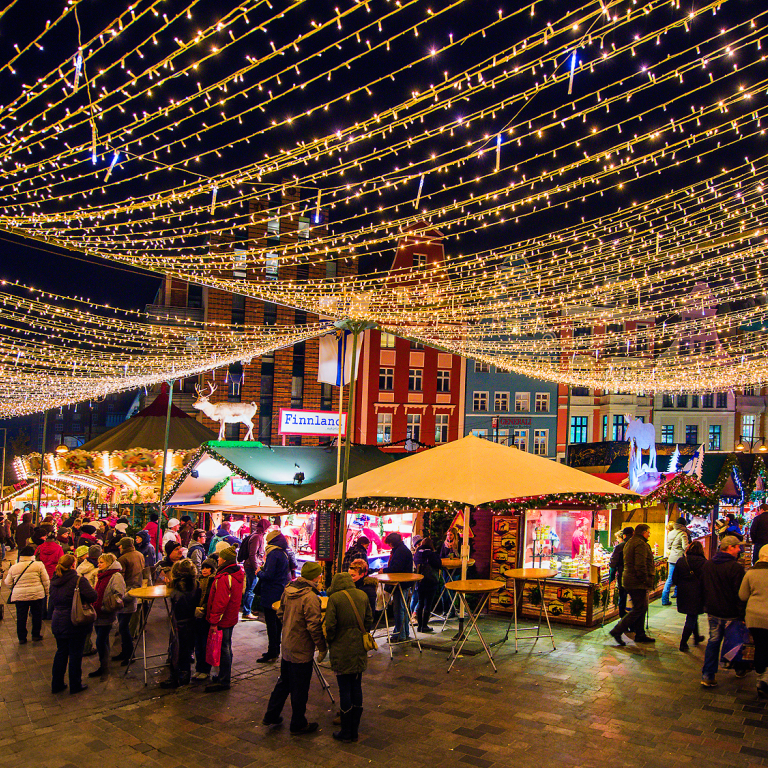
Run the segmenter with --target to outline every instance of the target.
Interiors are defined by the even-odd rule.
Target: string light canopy
[[[262,2],[230,4],[213,19],[205,2],[148,2],[85,20],[74,0],[30,40],[20,42],[0,72],[8,102],[0,107],[0,166],[3,170],[0,228],[55,245],[333,318],[348,317],[377,323],[393,332],[531,376],[609,391],[701,392],[762,383],[768,308],[763,279],[766,157],[763,126],[768,79],[763,45],[768,9],[719,0],[684,9],[678,0],[605,0],[584,4],[533,2],[491,9],[456,0],[433,8],[411,0],[348,2],[309,18],[300,1],[277,10]],[[285,267],[355,259],[362,274],[339,278],[241,281],[232,277],[234,261],[258,274],[270,259]],[[391,272],[391,253],[403,237],[426,241],[441,237],[446,260]],[[48,343],[57,355],[58,316],[33,337],[41,358]],[[93,364],[122,331],[111,325],[97,330]],[[309,235],[276,242],[281,227]],[[13,8],[0,17],[0,26],[12,22]]]

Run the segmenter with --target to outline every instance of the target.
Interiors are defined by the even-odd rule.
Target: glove
[[[201,606],[195,608],[195,618],[204,618],[205,612],[205,608]]]
[[[318,664],[322,662],[325,658],[327,654],[327,650],[321,650],[323,651],[319,651],[317,655],[316,660]]]

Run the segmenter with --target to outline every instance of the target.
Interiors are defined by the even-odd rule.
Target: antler
[[[211,396],[218,388],[218,385],[215,384],[211,382],[207,382],[210,389],[210,394],[207,396]]]
[[[200,397],[202,397],[202,392],[198,384],[195,384],[194,387],[196,394]]]

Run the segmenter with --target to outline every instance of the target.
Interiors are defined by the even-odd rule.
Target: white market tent
[[[626,498],[637,494],[614,484],[546,458],[469,435],[462,439],[420,452],[349,479],[347,489],[347,499],[429,499],[478,506],[493,502],[554,495],[594,494]],[[340,499],[342,494],[341,482],[303,498],[299,502]]]

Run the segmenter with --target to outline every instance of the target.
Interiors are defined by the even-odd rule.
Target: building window
[[[245,279],[247,276],[247,251],[245,250],[235,248],[233,254],[233,278],[238,279]]]
[[[746,396],[754,396],[756,393],[756,389],[754,385],[746,385],[743,390],[743,394]]]
[[[425,348],[424,347],[423,343],[417,341],[411,340],[410,343],[410,348],[416,350],[422,350]]]
[[[520,450],[524,451],[528,450],[528,429],[514,429],[513,434],[514,447]]]
[[[549,410],[550,397],[549,393],[543,393],[537,392],[535,396],[535,412],[540,413],[548,412]]]
[[[724,409],[728,407],[727,400],[727,393],[717,393],[716,400],[717,405],[716,406],[717,408]]]
[[[448,436],[449,414],[435,414],[435,443],[446,443],[448,440]]]
[[[686,444],[697,445],[698,443],[698,425],[686,425],[685,430],[685,440]]]
[[[713,451],[721,451],[721,444],[722,432],[721,425],[709,425],[708,431],[709,437],[708,446],[708,450]]]
[[[702,408],[710,408],[714,407],[714,394],[706,394],[702,396]]]
[[[224,436],[225,440],[230,441],[238,441],[240,438],[240,423],[227,423],[225,426],[225,432]]]
[[[584,416],[572,416],[570,426],[570,443],[586,443],[588,440],[588,417]]]
[[[475,391],[473,394],[473,411],[488,411],[488,392],[481,392]]]
[[[267,223],[267,237],[272,238],[279,238],[280,234],[280,218],[275,218],[273,219],[269,219]]]
[[[427,261],[427,253],[413,253],[413,267],[422,267],[426,265]]]
[[[484,439],[487,439],[488,431],[487,429],[472,429],[471,432],[474,436]]]
[[[667,408],[672,408],[673,406],[673,400],[672,396],[668,394],[664,394],[663,396],[663,400],[662,407]]]
[[[416,441],[420,441],[421,418],[421,414],[408,413],[407,416],[407,430],[406,437]]]
[[[578,397],[588,397],[590,393],[589,388],[585,387],[572,387],[571,392],[572,395]]]
[[[380,368],[379,385],[379,389],[390,391],[394,389],[394,368]]]
[[[509,429],[500,429],[496,428],[495,431],[494,441],[500,444],[508,445],[509,435]]]
[[[332,399],[332,385],[323,381],[321,384],[321,410],[328,411],[333,410]]]
[[[293,375],[291,385],[291,408],[301,408],[303,404],[303,395],[304,379],[303,375]]]
[[[609,431],[609,419],[608,415],[603,415],[602,420],[602,440],[607,442]]]
[[[694,393],[691,397],[691,408],[698,408],[699,406],[699,395],[695,394]]]
[[[310,222],[309,218],[304,217],[300,217],[298,221],[298,226],[297,235],[299,239],[309,239],[310,235]]]
[[[744,414],[742,417],[742,423],[741,434],[743,438],[750,441],[754,439],[755,433],[755,427],[756,417],[752,414]]]
[[[389,443],[392,439],[392,413],[379,413],[377,416],[377,443]]]
[[[490,368],[489,363],[475,360],[475,372],[489,372]]]
[[[515,412],[519,413],[522,412],[530,412],[530,393],[526,392],[515,392]]]
[[[674,425],[662,425],[661,430],[661,442],[665,444],[675,444],[675,437],[674,432],[675,430]]]
[[[336,278],[338,269],[336,260],[332,258],[325,262],[325,278]]]
[[[623,415],[614,415],[612,421],[612,439],[615,441],[623,441],[625,438],[625,420]]]
[[[232,300],[231,321],[232,325],[245,325],[246,302],[245,297],[239,294],[232,294]]]
[[[437,375],[437,392],[446,393],[450,391],[450,370],[438,370]]]
[[[498,412],[509,412],[509,392],[496,392],[495,395],[494,406],[494,410]]]
[[[534,454],[540,456],[546,456],[548,453],[548,429],[534,429]]]
[[[395,349],[395,335],[387,332],[382,332],[381,335],[380,348],[385,349]]]
[[[688,408],[688,395],[677,395],[676,408]]]
[[[409,391],[416,392],[422,391],[423,369],[409,369]]]
[[[273,252],[268,252],[265,257],[266,278],[272,280],[278,280],[279,264],[277,253]]]

